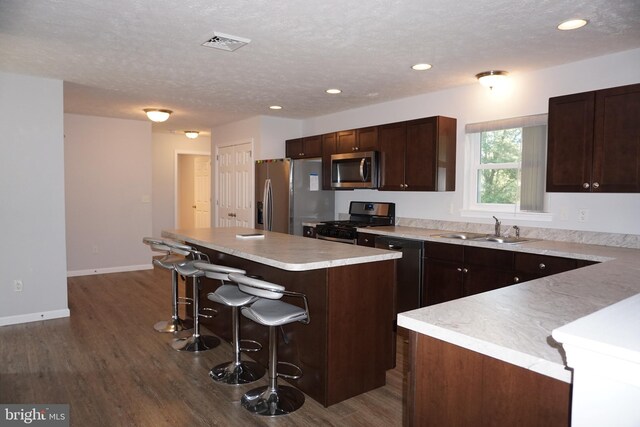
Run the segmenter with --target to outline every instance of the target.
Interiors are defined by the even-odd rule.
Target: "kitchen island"
[[[279,359],[299,366],[304,373],[300,379],[290,382],[325,407],[384,385],[386,370],[394,366],[395,348],[394,329],[395,259],[400,258],[400,253],[359,246],[342,244],[279,233],[243,228],[174,229],[163,231],[162,236],[186,242],[208,254],[212,263],[244,269],[247,273],[284,286],[288,289],[307,294],[311,320],[308,325],[297,323],[284,326],[286,340],[279,340]],[[208,300],[206,294],[216,289],[221,283],[205,278],[200,295],[201,307],[211,307],[219,311],[215,318],[204,320],[203,325],[220,337],[231,340],[230,310]],[[253,359],[266,366],[268,360],[267,341],[267,329],[243,318],[241,322],[241,337],[262,343],[263,349],[250,355]],[[237,238],[237,234],[262,233],[263,238]],[[299,304],[296,299],[287,302]]]
[[[569,323],[640,293],[640,250],[636,249],[540,240],[514,245],[473,241],[451,241],[447,243],[535,254],[559,256],[600,262],[594,265],[399,314],[398,325],[411,330],[410,369],[407,424],[412,425],[522,425],[568,426],[570,421],[572,373],[566,366],[566,356],[562,345],[553,339],[551,332]],[[431,230],[408,227],[382,227],[366,230],[375,234],[399,236],[433,242],[442,242],[443,230]]]

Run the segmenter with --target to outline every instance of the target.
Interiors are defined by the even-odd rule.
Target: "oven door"
[[[357,238],[353,239],[350,239],[335,237],[324,236],[320,234],[316,233],[316,238],[321,240],[325,240],[335,242],[350,244],[357,244]]]

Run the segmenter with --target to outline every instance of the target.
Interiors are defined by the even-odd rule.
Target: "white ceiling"
[[[519,73],[640,47],[640,0],[404,0],[180,0],[0,0],[0,71],[64,79],[65,112],[110,117],[144,120],[143,107],[160,107],[175,111],[165,124],[154,124],[154,131],[196,129],[204,131],[221,124],[261,114],[294,118],[306,118],[475,82],[474,74],[495,68]],[[215,31],[251,39],[250,43],[232,53],[201,46]],[[562,20],[582,16],[591,23],[582,29],[566,32],[555,29]],[[432,63],[433,69],[416,73],[409,67],[418,62]],[[331,96],[323,92],[330,87],[342,88],[343,94]],[[267,108],[275,103],[284,107],[277,113]]]

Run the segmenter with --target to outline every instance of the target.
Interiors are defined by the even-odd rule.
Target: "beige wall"
[[[63,83],[59,80],[31,77],[0,72],[0,185],[0,221],[3,227],[0,248],[0,325],[19,323],[68,316],[66,269],[64,181]],[[23,290],[19,293],[14,291],[14,280],[22,280]]]
[[[162,229],[175,229],[176,208],[175,199],[176,195],[175,174],[178,154],[209,154],[211,147],[211,136],[201,134],[196,140],[187,139],[183,134],[161,133],[155,131],[152,135],[152,198],[153,202],[152,219],[152,235],[160,236]]]
[[[151,234],[151,124],[147,121],[128,120],[70,114],[65,114],[65,175],[68,271],[72,274],[84,274],[92,271],[107,272],[114,270],[141,268],[150,264],[149,248],[141,243],[143,237]]]

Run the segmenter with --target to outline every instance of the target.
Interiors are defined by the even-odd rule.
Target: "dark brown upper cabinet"
[[[378,190],[387,191],[455,191],[456,141],[456,119],[440,116],[426,118],[389,124],[378,127],[378,140],[381,157],[381,185]]]
[[[322,135],[322,186],[323,190],[332,190],[331,183],[331,155],[337,153],[336,142],[336,133],[330,133]]]
[[[549,98],[547,173],[547,192],[602,192],[633,193],[640,192],[640,84],[626,86]]]
[[[318,136],[313,136],[288,140],[285,142],[286,146],[286,157],[294,159],[313,158],[318,158],[322,156],[322,135],[316,135]]]
[[[356,151],[378,151],[378,126],[369,127],[336,132],[336,145],[337,153],[348,153]]]

